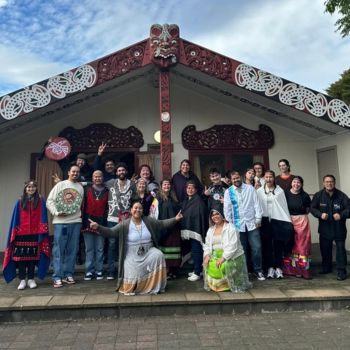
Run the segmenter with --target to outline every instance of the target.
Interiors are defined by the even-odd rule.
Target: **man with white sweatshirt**
[[[78,249],[80,232],[82,220],[81,215],[81,207],[84,191],[82,186],[78,181],[80,173],[80,169],[77,165],[73,165],[69,168],[68,175],[68,179],[60,182],[55,185],[51,191],[47,199],[47,208],[53,216],[54,236],[54,240],[52,253],[53,275],[53,286],[57,288],[62,287],[62,283],[73,284],[75,283],[73,276],[74,274],[76,257]]]

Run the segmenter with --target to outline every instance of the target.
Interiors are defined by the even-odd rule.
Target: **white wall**
[[[123,95],[117,92],[113,98],[104,103],[78,113],[72,114],[48,124],[44,122],[41,127],[24,134],[19,132],[8,141],[0,140],[0,158],[1,162],[0,181],[0,188],[2,195],[0,203],[0,226],[2,230],[0,234],[0,250],[4,249],[10,217],[16,198],[21,194],[24,181],[29,177],[30,153],[39,152],[42,146],[50,135],[56,135],[67,126],[82,128],[97,122],[103,122],[110,123],[120,128],[125,128],[133,125],[141,130],[144,137],[145,145],[142,150],[146,150],[147,143],[154,143],[153,136],[154,132],[159,129],[159,113],[158,90],[146,85],[127,95]],[[305,182],[305,189],[310,193],[317,191],[317,177],[316,150],[319,144],[307,137],[293,132],[276,124],[268,123],[258,117],[207,98],[187,89],[175,85],[171,87],[171,95],[172,141],[174,145],[174,153],[172,159],[173,173],[177,172],[180,160],[188,157],[188,151],[182,148],[181,133],[184,128],[190,124],[197,124],[197,130],[202,130],[210,127],[215,124],[240,124],[245,127],[256,130],[261,123],[269,125],[275,133],[275,145],[269,152],[270,164],[273,170],[277,170],[277,161],[281,158],[287,158],[291,163],[293,173],[303,175]],[[339,140],[340,144],[350,148],[349,141],[346,138]],[[350,164],[342,164],[341,172],[345,171],[349,173]],[[345,163],[346,154],[338,151],[340,157],[340,163]]]
[[[340,179],[337,179],[336,186],[350,197],[350,163],[349,159],[350,151],[350,132],[345,130],[342,134],[325,138],[316,142],[315,145],[315,154],[317,150],[333,146],[336,146],[337,150],[338,162],[339,169]],[[346,246],[347,250],[350,250],[350,240],[347,238]],[[347,220],[347,227],[349,233],[350,231],[350,220]]]

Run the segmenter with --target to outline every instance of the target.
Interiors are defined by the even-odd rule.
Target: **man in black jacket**
[[[326,274],[332,272],[332,247],[333,241],[335,241],[336,247],[336,264],[338,273],[337,278],[339,280],[345,280],[347,277],[346,264],[347,266],[347,259],[345,247],[345,242],[347,233],[346,224],[346,220],[349,216],[349,200],[346,194],[335,188],[335,177],[332,175],[325,175],[323,178],[323,189],[315,194],[312,201],[310,210],[312,214],[319,219],[319,232],[320,248],[322,259],[322,269],[320,273]]]

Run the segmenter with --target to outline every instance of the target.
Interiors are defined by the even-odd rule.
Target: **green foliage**
[[[325,12],[329,12],[332,16],[335,12],[338,12],[341,16],[342,17],[335,22],[335,26],[338,28],[335,30],[340,32],[340,33],[343,38],[348,35],[349,35],[350,31],[350,0],[327,0],[324,2],[325,8]]]
[[[328,94],[336,98],[338,98],[344,101],[349,105],[350,105],[350,69],[348,69],[343,72],[340,79],[330,85],[330,87],[326,90]]]

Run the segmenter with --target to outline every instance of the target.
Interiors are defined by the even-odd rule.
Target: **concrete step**
[[[115,317],[120,318],[146,316],[151,316],[201,314],[240,314],[284,312],[338,310],[350,307],[350,279],[343,281],[336,281],[336,273],[327,275],[317,275],[311,280],[306,280],[293,277],[286,277],[282,280],[253,281],[254,287],[246,293],[234,294],[229,292],[223,293],[206,292],[203,288],[203,281],[189,282],[185,276],[181,276],[177,279],[169,281],[166,293],[158,295],[130,296],[125,296],[115,292],[115,281],[83,281],[83,274],[77,274],[77,284],[57,289],[53,289],[50,278],[38,283],[38,289],[26,289],[22,291],[17,291],[17,281],[7,285],[1,280],[0,285],[0,322],[11,322],[49,320],[67,320],[87,318]]]

